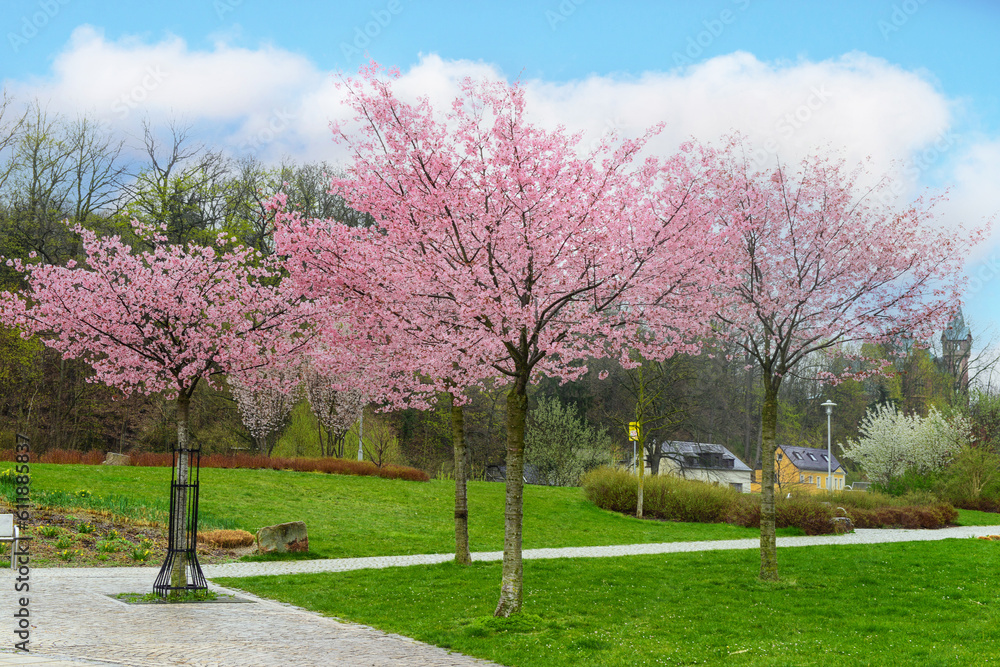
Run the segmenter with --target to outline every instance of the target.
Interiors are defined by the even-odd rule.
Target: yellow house
[[[779,445],[776,450],[776,474],[775,491],[785,493],[795,490],[815,493],[824,492],[829,488],[827,450],[793,446]],[[828,463],[832,471],[832,490],[844,490],[846,478],[844,470],[835,457]],[[750,491],[758,494],[761,490],[761,470],[755,470]]]

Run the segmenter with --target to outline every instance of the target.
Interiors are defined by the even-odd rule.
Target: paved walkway
[[[253,604],[126,605],[106,595],[149,590],[158,568],[140,568],[65,568],[33,569],[30,574],[29,608],[31,621],[30,654],[13,654],[13,614],[17,609],[13,572],[3,569],[0,580],[0,614],[5,620],[6,636],[0,640],[0,667],[15,665],[28,667],[89,665],[151,667],[182,665],[213,667],[384,666],[450,667],[485,666],[493,664],[355,624],[345,623],[288,605],[236,593]],[[447,561],[451,554],[270,563],[240,563],[204,566],[208,577],[237,577],[401,566]],[[778,547],[932,540],[1000,534],[1000,526],[951,528],[940,530],[859,530],[853,535],[779,538]],[[757,539],[742,540],[525,550],[524,558],[604,557],[724,549],[755,549],[760,545]],[[500,560],[500,552],[474,553],[474,560]]]
[[[203,566],[206,577],[242,577],[343,571],[441,563],[452,560],[454,554],[433,554],[359,558],[253,563],[235,563]],[[756,549],[760,546],[758,538],[751,539],[661,543],[585,547],[527,549],[522,552],[522,559],[581,558],[592,558],[718,550]],[[777,547],[798,547],[824,545],[865,544],[916,541],[932,541],[953,538],[964,538],[1000,534],[1000,526],[981,527],[955,527],[936,530],[874,529],[857,529],[853,534],[818,536],[778,537]],[[497,552],[473,552],[473,561],[502,561],[502,552]]]
[[[232,591],[252,603],[218,603],[169,605],[130,605],[108,598],[107,594],[150,590],[158,568],[49,568],[30,571],[30,657],[47,661],[28,663],[23,655],[0,654],[0,665],[88,665],[150,667],[185,665],[239,667],[359,666],[484,667],[493,664],[364,626],[342,622],[287,605]],[[0,613],[5,620],[2,650],[13,650],[12,615],[16,610],[10,570],[1,580]],[[213,590],[228,590],[212,585]]]

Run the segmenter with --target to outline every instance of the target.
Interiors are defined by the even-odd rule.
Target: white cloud
[[[873,170],[880,172],[895,164],[907,197],[925,183],[951,185],[951,199],[940,209],[942,223],[975,226],[1000,211],[1000,138],[970,135],[961,128],[958,102],[945,97],[928,76],[858,52],[822,62],[762,62],[750,53],[738,52],[669,72],[649,72],[634,76],[593,76],[570,82],[524,80],[530,116],[541,125],[583,132],[586,143],[596,140],[610,128],[632,137],[660,121],[666,126],[650,148],[667,153],[691,137],[711,141],[738,129],[757,147],[759,160],[793,162],[815,149],[836,149],[852,162],[871,155]],[[110,41],[96,28],[81,25],[54,60],[50,71],[32,80],[5,80],[6,89],[22,102],[37,98],[52,111],[74,116],[86,112],[127,137],[141,136],[140,123],[146,118],[159,129],[171,122],[191,126],[190,138],[237,153],[255,152],[264,160],[335,161],[344,157],[332,141],[329,122],[350,117],[332,73],[324,72],[306,57],[276,46],[236,48],[223,39],[208,50],[196,50],[174,35],[153,43],[133,37]],[[490,63],[445,60],[434,54],[422,56],[394,85],[404,97],[428,96],[439,109],[447,108],[464,77],[503,79],[505,74]],[[979,247],[970,275],[989,269],[990,279],[969,294],[970,303],[988,319],[1000,322],[1000,300],[993,296],[1000,272],[994,265],[1000,255],[999,230],[991,242]]]
[[[854,52],[832,61],[783,64],[764,63],[747,53],[741,52],[712,59],[679,72],[645,74],[633,81],[601,76],[567,84],[532,82],[529,86],[534,106],[546,119],[597,132],[610,124],[632,134],[659,121],[666,124],[657,146],[668,151],[687,138],[712,140],[738,129],[758,147],[760,160],[773,161],[776,154],[784,161],[795,161],[807,152],[828,146],[841,151],[853,162],[871,154],[878,168],[885,169],[891,160],[905,158],[909,152],[929,143],[948,128],[951,116],[948,101],[924,78],[867,55]]]
[[[172,121],[196,126],[207,122],[236,128],[233,139],[242,140],[241,135],[258,132],[290,106],[297,109],[303,90],[316,88],[325,76],[304,57],[285,50],[267,46],[252,50],[217,43],[211,51],[192,51],[181,38],[171,36],[151,45],[132,37],[110,42],[95,28],[83,25],[74,31],[64,50],[55,57],[50,77],[25,82],[9,81],[5,84],[15,96],[23,100],[37,98],[48,103],[48,108],[71,116],[86,113],[105,121],[117,131],[134,134],[141,121],[147,118],[155,126],[162,126]]]
[[[593,76],[571,82],[525,81],[529,113],[540,124],[584,132],[586,141],[595,140],[611,128],[633,137],[657,122],[666,126],[651,148],[666,153],[691,137],[710,141],[738,129],[757,146],[760,161],[795,161],[808,152],[828,146],[853,161],[870,155],[878,172],[897,160],[909,195],[915,182],[935,171],[935,180],[952,183],[962,204],[948,209],[948,215],[975,221],[1000,207],[994,186],[1000,173],[1000,142],[956,140],[953,135],[956,103],[944,96],[926,76],[861,53],[850,53],[833,60],[768,63],[741,51],[672,72],[648,72],[638,76]],[[336,160],[342,156],[331,140],[329,121],[349,117],[332,73],[322,72],[306,57],[278,47],[236,48],[221,40],[208,50],[196,50],[171,35],[153,44],[133,37],[110,42],[93,26],[78,27],[43,79],[5,82],[16,98],[47,100],[50,110],[75,115],[84,111],[108,121],[113,129],[135,136],[142,118],[162,127],[172,120],[193,126],[191,137],[236,153],[254,151],[265,159]],[[439,108],[447,108],[464,77],[504,78],[503,73],[490,63],[445,60],[436,55],[425,55],[396,81],[396,90],[405,97],[429,96]]]

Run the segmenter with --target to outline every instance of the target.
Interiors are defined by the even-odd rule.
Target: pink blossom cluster
[[[7,261],[25,275],[29,288],[22,293],[5,293],[0,300],[0,319],[9,326],[18,326],[25,336],[36,334],[66,357],[86,360],[95,370],[94,379],[124,390],[147,393],[188,391],[199,381],[220,373],[240,372],[263,366],[276,358],[289,357],[309,336],[303,327],[308,315],[308,304],[281,282],[279,267],[245,246],[223,251],[209,246],[168,244],[161,234],[151,234],[152,250],[138,251],[126,245],[119,236],[98,237],[94,232],[77,226],[86,259],[79,266],[73,261],[64,266]]]
[[[654,358],[696,348],[696,337],[710,332],[710,314],[719,307],[726,275],[719,246],[726,238],[698,195],[709,176],[693,148],[669,160],[639,157],[651,133],[637,140],[606,140],[595,152],[581,152],[579,136],[539,129],[525,119],[523,89],[501,83],[464,81],[461,95],[446,114],[436,113],[425,99],[413,106],[394,96],[391,83],[373,66],[358,79],[345,81],[361,129],[356,133],[336,132],[336,139],[350,148],[354,159],[345,177],[333,179],[333,190],[376,221],[374,228],[353,228],[333,220],[305,220],[278,201],[276,243],[295,282],[330,320],[320,329],[334,334],[326,349],[348,348],[381,369],[378,383],[390,399],[394,392],[445,390],[460,396],[462,388],[499,378],[547,375],[569,381],[586,372],[585,360],[640,347]]]

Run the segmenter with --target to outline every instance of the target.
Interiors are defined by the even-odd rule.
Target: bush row
[[[329,458],[284,458],[245,454],[213,454],[201,457],[200,466],[207,468],[233,468],[287,470],[363,476],[375,476],[390,479],[401,479],[411,481],[429,481],[429,476],[422,470],[403,466],[387,465],[380,467],[369,461]],[[43,463],[98,465],[105,461],[105,454],[96,449],[87,452],[54,449],[42,454],[39,461]],[[159,453],[143,452],[130,455],[131,465],[145,467],[169,467],[172,463],[172,453]],[[0,461],[15,461],[13,450],[1,450]]]
[[[843,508],[856,527],[940,528],[956,520],[958,515],[954,507],[930,497],[891,498],[860,492],[846,492],[834,495],[832,504],[807,494],[775,499],[776,522],[777,528],[798,527],[808,535],[832,534],[838,526],[831,519],[840,513],[836,508]],[[665,520],[704,523],[727,523],[747,527],[760,527],[761,495],[740,493],[730,488],[671,476],[648,476],[644,483],[644,516]],[[587,473],[582,480],[585,496],[600,508],[635,515],[637,504],[637,478],[628,471],[609,468],[598,468]]]
[[[830,505],[825,505],[816,500],[801,497],[775,498],[775,519],[777,528],[798,527],[808,535],[834,534],[837,527],[832,520],[835,515]],[[740,494],[725,522],[745,527],[759,528],[761,519],[761,497],[756,494]]]
[[[849,509],[849,514],[856,528],[939,528],[954,522],[958,517],[958,513],[952,505],[944,503],[934,505],[924,506],[887,507],[871,510],[855,508]]]
[[[981,497],[977,498],[964,498],[953,502],[954,506],[958,508],[965,509],[996,513],[1000,513],[1000,498],[992,498]]]

